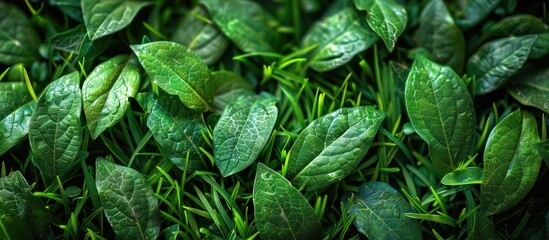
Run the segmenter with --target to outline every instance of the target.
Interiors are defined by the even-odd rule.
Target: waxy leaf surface
[[[508,89],[508,92],[519,102],[524,105],[535,107],[543,111],[547,114],[549,114],[549,70],[544,63],[534,65],[526,65],[520,70],[518,74],[514,76]]]
[[[466,168],[456,169],[456,170],[448,173],[441,179],[441,183],[448,186],[455,186],[473,184],[481,184],[483,180],[483,174],[484,172],[482,168],[474,167],[468,167]]]
[[[118,165],[98,157],[96,164],[96,187],[100,202],[107,219],[114,231],[118,239],[136,240],[137,239],[156,239],[160,231],[160,218],[158,202],[152,189],[143,175],[137,171],[131,168]]]
[[[290,184],[283,176],[269,168],[260,162],[257,168],[253,193],[255,223],[261,239],[278,239],[282,240],[297,239],[320,239],[321,227],[320,222],[312,207],[301,193]]]
[[[27,64],[38,58],[38,47],[40,43],[39,35],[37,34],[27,16],[17,7],[4,1],[0,1],[0,63],[8,65],[19,63],[23,63]]]
[[[227,106],[213,131],[213,143],[215,164],[225,177],[243,170],[255,161],[266,144],[270,136],[277,118],[278,112],[276,105],[276,99],[268,94],[262,94],[258,96],[252,96],[242,97],[232,102]]]
[[[88,76],[84,82],[82,89],[82,99],[88,127],[91,135],[93,139],[97,138],[101,133],[118,122],[120,118],[122,118],[129,106],[129,97],[134,97],[139,87],[140,77],[139,66],[131,62],[131,58],[125,55],[121,55],[110,59],[98,65]]]
[[[367,15],[366,20],[368,24],[381,38],[390,52],[392,52],[399,37],[403,32],[406,27],[407,21],[408,19],[406,10],[404,7],[393,0],[354,0],[355,5],[358,10],[363,10],[367,11]]]
[[[208,68],[201,58],[182,45],[171,42],[159,41],[161,42],[154,42],[138,45],[131,45],[132,50],[134,51],[143,67],[149,76],[158,86],[171,95],[177,95],[180,99],[188,108],[198,111],[203,111],[213,108],[209,105],[213,102],[213,88],[210,83],[210,76]]]
[[[30,120],[29,139],[34,159],[33,163],[40,169],[42,175],[49,181],[53,181],[56,175],[62,177],[70,171],[78,161],[78,157],[82,142],[82,131],[80,119],[82,106],[81,97],[81,91],[79,85],[79,74],[74,72],[63,76],[49,84],[44,90],[39,98]]]
[[[35,101],[30,101],[14,111],[0,120],[0,155],[2,155],[10,149],[20,142],[25,138],[29,131],[29,125],[31,116],[35,106]]]
[[[534,184],[537,178],[542,160],[540,153],[535,147],[540,141],[538,134],[536,121],[533,115],[524,110],[518,110],[511,113],[497,124],[489,135],[484,154],[484,179],[481,185],[480,192],[480,200],[483,211],[486,215],[493,215],[509,209],[519,202],[530,190]]]
[[[418,134],[429,146],[429,154],[434,166],[440,173],[444,174],[456,169],[461,161],[467,160],[473,149],[474,145],[475,115],[472,99],[465,85],[455,72],[448,67],[441,66],[419,55],[413,64],[406,82],[405,98],[408,115],[415,130]]]
[[[301,132],[291,148],[287,171],[287,177],[292,181],[295,186],[301,186],[305,184],[307,190],[312,190],[327,186],[340,180],[352,172],[366,154],[386,114],[371,107],[355,107],[353,108],[343,108],[316,119]]]
[[[455,4],[455,13],[458,25],[465,29],[468,29],[474,26],[488,15],[502,0],[458,0]]]
[[[89,36],[92,41],[116,32],[124,28],[130,24],[141,8],[150,4],[150,2],[130,0],[86,0],[82,2],[82,11],[85,25]]]

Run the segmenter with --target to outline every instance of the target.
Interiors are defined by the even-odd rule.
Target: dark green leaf
[[[0,120],[6,117],[20,107],[25,104],[32,100],[28,92],[27,88],[25,84],[21,82],[0,82]]]
[[[494,127],[488,138],[484,154],[484,179],[480,189],[480,199],[483,210],[485,214],[490,215],[496,214],[504,211],[512,207],[516,204],[529,192],[536,180],[540,167],[542,159],[540,154],[535,146],[540,140],[537,131],[537,124],[533,115],[524,110],[517,110],[506,117]]]
[[[61,11],[74,20],[79,22],[83,22],[83,18],[81,4],[81,0],[49,0],[48,3],[52,6],[58,7]]]
[[[476,167],[468,167],[466,168],[461,168],[454,171],[448,173],[441,179],[441,183],[448,186],[456,186],[474,184],[481,184],[483,180],[483,169]]]
[[[511,81],[511,84],[507,91],[518,101],[524,105],[536,107],[549,115],[549,69],[545,63],[542,63],[537,65],[525,65]]]
[[[208,109],[212,109],[211,104],[213,100],[213,88],[210,82],[210,76],[207,65],[195,54],[182,45],[176,43],[160,41],[138,45],[130,45],[149,76],[157,85],[171,95],[177,95],[186,106],[194,110],[201,111]]]
[[[483,215],[478,211],[474,213],[474,221],[473,229],[470,230],[470,234],[467,239],[470,240],[500,240],[501,238],[497,233],[495,224],[488,217]]]
[[[245,52],[273,52],[276,48],[277,42],[279,37],[277,32],[274,29],[278,23],[261,8],[261,6],[254,2],[246,0],[203,0],[202,2],[208,10],[213,20],[228,38],[237,46]]]
[[[79,75],[76,71],[72,73],[65,75],[49,84],[44,90],[39,98],[30,120],[29,135],[30,144],[34,158],[33,162],[40,170],[43,176],[49,181],[54,180],[56,175],[62,177],[70,171],[78,161],[78,157],[82,141],[82,130],[80,120],[82,106],[81,99],[81,91],[79,85]]]
[[[205,9],[201,7],[196,7],[187,15],[179,25],[173,36],[172,41],[179,43],[186,46],[202,58],[207,65],[211,65],[217,61],[222,56],[229,44],[229,40],[223,34],[212,22],[208,20],[209,16]]]
[[[140,73],[139,68],[136,63],[132,63],[132,59],[126,55],[119,55],[100,64],[88,75],[82,87],[82,100],[88,127],[91,135],[93,139],[97,138],[101,133],[118,122],[123,116],[129,106],[129,97],[135,96],[140,80]]]
[[[390,52],[392,52],[399,37],[403,32],[406,27],[407,21],[407,13],[405,8],[401,5],[393,0],[354,0],[355,5],[358,10],[363,10],[367,11],[367,15],[366,20],[368,24],[381,38]]]
[[[191,111],[184,107],[177,97],[164,94],[159,97],[155,102],[151,112],[147,120],[147,125],[152,132],[155,139],[158,143],[165,151],[167,156],[174,165],[183,170],[187,164],[187,170],[191,171],[205,169],[205,163],[207,159],[200,148],[205,148],[206,144],[204,139],[202,133],[207,131],[206,127],[198,117],[193,115]],[[188,163],[186,162],[188,152]]]
[[[149,2],[134,0],[111,0],[107,1],[101,0],[84,0],[82,3],[82,10],[84,21],[89,36],[92,41],[119,31],[129,25],[141,8],[150,4]]]
[[[261,238],[264,239],[279,239],[283,240],[296,239],[320,239],[321,227],[320,222],[313,209],[302,194],[289,183],[283,176],[269,168],[260,162],[257,168],[253,192],[255,224]]]
[[[475,115],[472,99],[465,85],[455,72],[449,68],[438,65],[423,57],[419,56],[414,62],[407,80],[405,93],[406,107],[409,117],[416,132],[429,146],[429,154],[434,166],[441,173],[445,174],[457,168],[460,162],[468,159],[468,155],[472,152],[474,145]]]
[[[254,162],[257,158],[269,139],[278,115],[278,110],[276,106],[276,99],[268,94],[262,94],[259,96],[252,96],[242,97],[230,103],[224,111],[213,131],[213,143],[215,164],[219,168],[222,175],[226,177],[238,172],[244,169]]]
[[[2,155],[25,138],[29,131],[30,118],[35,106],[35,102],[32,101],[28,103],[15,110],[10,114],[6,116],[0,120],[0,155]]]
[[[216,72],[212,72],[211,77],[211,81],[214,86],[214,100],[213,104],[217,110],[224,110],[229,103],[237,99],[238,97],[242,96],[253,95],[253,89],[250,83],[239,75],[233,72],[225,71],[218,71]]]
[[[413,212],[412,208],[400,193],[389,185],[385,183],[373,181],[366,183],[360,187],[360,192],[356,197],[352,196],[352,205],[347,213],[355,215],[354,225],[371,240],[382,239],[409,239],[411,240],[422,239],[422,234],[417,221],[406,217],[404,213],[409,213]]]
[[[367,49],[377,41],[378,37],[376,34],[356,12],[353,8],[347,7],[343,9],[325,17],[313,24],[303,39],[303,45],[306,47],[313,46],[317,46],[309,57],[309,63],[314,70],[322,72],[334,69],[347,63],[357,54]]]
[[[434,61],[442,65],[446,65],[452,67],[456,72],[461,73],[463,70],[465,62],[465,40],[463,34],[460,29],[455,23],[443,0],[431,0],[422,10],[419,20],[420,27],[415,34],[415,38],[419,46],[427,50],[431,55]]]
[[[11,173],[8,176],[0,178],[0,223],[3,227],[0,227],[0,238],[5,239],[48,239],[49,235],[48,231],[49,219],[49,213],[40,200],[33,195],[29,185],[19,170]]]
[[[503,86],[522,66],[528,57],[532,45],[536,40],[538,36],[515,37],[510,37],[486,43],[467,61],[467,76],[475,76],[476,80],[475,90],[475,94],[479,95],[489,93]]]
[[[474,26],[488,15],[502,0],[459,0],[455,3],[455,9],[454,14],[457,20],[457,24],[463,28],[468,29]]]
[[[118,165],[110,162],[99,157],[96,162],[96,186],[98,195],[104,212],[108,221],[115,232],[118,239],[126,239],[130,240],[141,239],[155,239],[159,236],[160,228],[160,218],[158,202],[150,185],[142,174],[131,168]]]
[[[79,26],[57,34],[53,36],[51,42],[51,46],[53,49],[68,53],[77,55],[81,58],[85,57],[85,61],[90,61],[98,56],[105,50],[108,45],[109,41],[109,36],[99,40],[92,42],[88,36],[84,25],[79,25]]]
[[[351,173],[366,154],[386,114],[371,107],[356,107],[354,108],[343,108],[321,117],[315,120],[300,133],[290,151],[290,156],[288,161],[287,176],[297,186],[305,185],[308,190],[312,190],[327,186],[340,180]]]
[[[38,57],[38,47],[40,43],[40,38],[27,17],[20,9],[13,5],[0,0],[0,2],[0,29],[0,63],[9,65],[19,63],[23,63],[27,64],[37,59]]]

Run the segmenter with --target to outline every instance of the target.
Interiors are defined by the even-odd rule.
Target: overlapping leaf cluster
[[[0,239],[72,238],[77,239],[342,239],[544,239],[549,238],[549,198],[544,187],[549,161],[548,121],[549,107],[549,22],[543,1],[523,4],[515,0],[427,0],[423,1],[375,0],[298,1],[206,0],[194,1],[102,0],[28,1],[17,3],[0,0],[0,217]]]

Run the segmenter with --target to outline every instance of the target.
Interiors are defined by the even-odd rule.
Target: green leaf
[[[253,191],[255,225],[258,231],[261,239],[279,239],[283,240],[292,239],[320,239],[321,227],[320,222],[313,209],[302,194],[289,183],[283,176],[269,168],[262,163],[259,163],[257,168]]]
[[[40,39],[26,15],[17,7],[4,1],[0,1],[0,28],[0,63],[8,65],[19,63],[28,64],[39,58],[38,51],[38,47],[40,44]]]
[[[272,132],[277,118],[278,112],[276,105],[276,99],[270,95],[266,94],[262,94],[258,96],[241,97],[230,103],[224,111],[213,131],[213,144],[215,164],[219,169],[222,175],[226,177],[243,170],[255,161],[266,144]]]
[[[92,41],[119,31],[129,25],[140,10],[142,8],[150,4],[149,2],[133,0],[111,0],[107,1],[101,0],[86,0],[82,2],[82,11],[85,25],[89,36]]]
[[[217,26],[216,26],[209,20],[209,16],[206,10],[202,7],[196,7],[181,21],[173,36],[172,41],[179,43],[186,46],[204,60],[207,65],[212,65],[221,57],[229,45],[229,41]]]
[[[372,181],[366,183],[360,187],[360,192],[356,197],[352,196],[352,204],[347,213],[354,214],[355,218],[353,222],[360,232],[364,234],[371,240],[382,239],[422,239],[422,234],[417,220],[405,217],[405,213],[409,213],[413,212],[412,208],[399,192],[386,183],[380,182]]]
[[[463,33],[454,21],[445,4],[442,0],[432,0],[423,8],[419,20],[419,28],[416,32],[414,37],[419,46],[427,50],[432,55],[435,62],[442,65],[446,65],[452,67],[455,71],[459,73],[463,72],[465,61],[465,41]]]
[[[79,85],[79,75],[76,71],[72,73],[65,75],[50,83],[44,90],[38,100],[34,111],[31,116],[29,130],[29,138],[35,166],[39,168],[43,176],[49,181],[53,181],[56,176],[62,177],[67,174],[78,162],[78,157],[82,141],[82,130],[80,120],[82,106],[81,99],[81,93]]]
[[[165,151],[167,156],[174,165],[183,170],[186,166],[187,152],[189,156],[188,161],[187,170],[191,171],[205,169],[205,163],[207,159],[200,148],[206,148],[206,144],[201,132],[206,132],[207,128],[198,117],[194,115],[191,111],[184,107],[177,97],[163,94],[155,102],[151,112],[147,120],[147,125],[153,134],[154,138]]]
[[[498,235],[495,224],[487,216],[483,215],[477,210],[474,214],[473,228],[470,230],[470,234],[467,239],[470,240],[499,240],[502,238]]]
[[[460,162],[468,159],[468,155],[472,152],[474,145],[475,115],[472,99],[465,85],[455,72],[449,68],[441,66],[419,55],[414,62],[407,80],[405,94],[406,108],[413,127],[418,134],[429,146],[429,154],[434,166],[440,173],[445,174],[457,168]]]
[[[29,185],[23,176],[20,171],[14,171],[7,176],[0,178],[0,239],[48,239],[50,234],[48,231],[50,217],[48,212],[43,203],[36,197],[32,193]]]
[[[355,107],[353,108],[343,108],[321,117],[315,120],[310,124],[299,134],[290,151],[290,156],[288,161],[287,176],[297,186],[306,186],[308,190],[312,190],[327,186],[340,180],[352,172],[366,154],[386,114],[371,107]]]
[[[486,43],[470,57],[467,63],[467,69],[466,74],[469,76],[475,76],[476,80],[475,90],[475,94],[480,95],[492,92],[504,85],[522,66],[527,59],[532,45],[536,40],[538,36],[515,37],[510,37],[501,39]]]
[[[274,52],[279,39],[278,32],[274,30],[277,24],[276,20],[266,13],[257,3],[246,0],[202,0],[201,2],[208,10],[213,20],[228,38],[239,48],[245,52]]]
[[[510,114],[497,124],[489,135],[484,154],[484,179],[480,189],[480,200],[484,213],[488,215],[496,214],[511,208],[519,202],[530,190],[536,181],[542,159],[540,154],[535,145],[540,142],[537,129],[537,125],[535,117],[526,111],[520,109]]]
[[[160,218],[158,202],[150,185],[142,174],[131,168],[118,165],[110,162],[99,157],[96,162],[96,186],[101,205],[108,221],[116,234],[118,239],[127,239],[131,240],[140,239],[155,239],[159,236],[160,228]]]
[[[88,127],[92,138],[95,139],[104,131],[118,122],[124,115],[130,104],[129,97],[134,97],[139,87],[140,77],[139,66],[132,62],[132,58],[127,55],[119,55],[108,60],[98,65],[87,77],[82,87],[82,100]]]
[[[325,17],[313,24],[313,25],[306,34],[303,40],[303,47],[317,46],[309,57],[309,63],[312,68],[317,71],[322,72],[331,70],[343,65],[350,61],[355,55],[371,47],[379,38],[376,34],[357,13],[352,7],[347,7],[343,9]]]
[[[367,15],[366,20],[368,24],[381,38],[390,52],[392,52],[399,37],[403,32],[406,27],[407,21],[407,13],[404,7],[393,0],[353,0],[357,9],[367,11]]]
[[[79,55],[79,58],[85,58],[86,62],[90,61],[94,59],[101,54],[105,50],[108,45],[110,38],[106,37],[92,42],[87,34],[85,26],[82,24],[76,27],[63,32],[61,32],[53,36],[51,42],[51,48],[60,51],[71,54]]]
[[[456,169],[456,170],[448,173],[441,179],[441,183],[448,186],[456,186],[474,184],[481,184],[483,180],[483,169],[476,167],[468,167],[466,168]]]
[[[25,138],[29,131],[29,126],[31,115],[33,111],[36,103],[32,101],[28,103],[15,110],[10,114],[6,116],[0,120],[0,155],[2,155],[10,149],[20,142]]]
[[[233,72],[227,71],[219,71],[211,73],[211,81],[214,86],[214,100],[213,104],[217,110],[224,110],[228,104],[236,99],[241,96],[248,96],[253,94],[253,87],[247,80],[243,78],[239,75]]]
[[[0,82],[0,119],[3,119],[23,105],[27,103],[32,100],[28,92],[27,88],[25,84],[21,82]]]
[[[536,107],[549,115],[549,68],[543,63],[535,65],[525,65],[511,81],[510,87],[508,88],[508,92],[518,101],[523,105]]]
[[[83,22],[83,17],[82,13],[81,0],[49,0],[48,3],[51,7],[52,6],[56,7],[72,19],[78,22]]]
[[[146,72],[149,76],[158,86],[171,95],[177,95],[180,99],[188,108],[198,111],[203,111],[207,109],[212,109],[211,104],[213,100],[213,88],[210,82],[210,75],[207,65],[195,54],[182,45],[171,42],[160,41],[137,45],[131,45],[132,50],[134,51]]]
[[[459,26],[465,29],[468,29],[474,26],[486,17],[502,0],[459,0],[454,3],[455,7],[454,14],[457,21],[456,21]]]

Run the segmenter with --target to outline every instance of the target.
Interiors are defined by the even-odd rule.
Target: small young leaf
[[[321,227],[320,222],[313,209],[302,194],[289,183],[283,176],[269,168],[260,162],[257,168],[253,192],[254,211],[255,223],[261,239],[279,239],[283,240],[292,239],[320,239]]]
[[[459,0],[454,3],[455,5],[455,16],[457,20],[457,24],[463,28],[468,29],[474,26],[488,15],[502,0]]]
[[[480,192],[480,200],[483,210],[486,215],[493,215],[504,211],[512,207],[516,204],[529,192],[536,180],[540,167],[542,159],[540,154],[535,145],[540,142],[537,129],[537,125],[535,117],[525,110],[517,110],[506,117],[494,127],[488,138],[484,154],[484,179],[481,185]]]
[[[179,25],[173,36],[172,41],[179,43],[186,46],[204,60],[207,65],[212,65],[221,57],[229,45],[229,41],[218,28],[214,24],[203,19],[199,19],[197,16],[204,18],[209,18],[207,11],[202,7],[196,7],[187,15]]]
[[[275,51],[278,39],[279,39],[278,32],[274,30],[276,20],[269,15],[255,2],[247,0],[202,0],[202,4],[204,4],[208,10],[214,21],[228,38],[231,39],[236,46],[245,52],[271,52]]]
[[[33,27],[26,15],[17,7],[4,1],[0,1],[0,28],[0,63],[8,65],[19,63],[23,63],[27,64],[38,58],[38,47],[40,44],[40,40],[39,36]]]
[[[489,93],[503,86],[522,66],[527,59],[532,45],[537,39],[537,35],[520,37],[510,37],[497,40],[485,44],[467,61],[467,75],[476,77],[475,93],[478,95]]]
[[[363,10],[367,11],[367,15],[366,20],[368,24],[381,38],[390,52],[392,52],[399,37],[403,32],[406,27],[407,21],[407,13],[404,7],[393,0],[354,0],[355,5],[358,10]]]
[[[70,171],[78,161],[78,157],[82,141],[82,130],[80,120],[82,106],[81,97],[81,91],[79,85],[79,73],[73,71],[73,73],[65,75],[49,84],[44,90],[39,98],[29,124],[29,136],[30,144],[34,158],[33,162],[40,170],[42,175],[49,181],[53,181],[57,175],[61,177]]]
[[[213,100],[213,88],[210,83],[210,75],[207,65],[195,54],[185,47],[179,44],[171,42],[159,41],[161,42],[154,42],[138,45],[130,45],[149,76],[158,86],[171,95],[177,95],[186,106],[197,111],[203,111],[207,109],[212,109],[211,104]]]
[[[207,160],[200,148],[205,148],[206,144],[201,132],[207,132],[206,126],[189,110],[184,107],[177,97],[163,94],[155,102],[151,112],[147,120],[147,125],[153,133],[154,138],[165,151],[167,156],[174,165],[183,170],[186,165],[187,151],[189,155],[187,170],[191,171],[203,169],[205,168],[204,162]]]
[[[415,34],[415,38],[419,46],[427,50],[433,57],[434,61],[442,65],[446,65],[452,67],[455,71],[459,73],[463,72],[465,61],[465,40],[462,32],[458,26],[456,25],[443,0],[432,0],[423,8],[419,20],[419,28]]]
[[[466,168],[462,168],[448,173],[441,179],[441,183],[448,186],[456,186],[474,184],[481,184],[483,180],[483,169],[476,167],[470,167]]]
[[[13,112],[0,120],[0,155],[2,155],[17,144],[23,140],[29,131],[29,125],[31,116],[35,106],[35,101],[30,101],[30,102],[13,111]]]
[[[510,87],[508,88],[508,92],[518,101],[523,105],[536,107],[549,115],[549,68],[547,68],[546,64],[543,63],[538,65],[525,65],[511,81]]]
[[[219,169],[224,177],[229,176],[244,169],[254,162],[267,142],[270,136],[277,118],[278,112],[276,105],[276,100],[271,96],[267,94],[262,94],[259,96],[251,96],[239,98],[228,105],[218,122],[213,131],[213,143],[215,164]]]
[[[136,64],[131,62],[131,58],[126,55],[119,55],[100,64],[88,75],[82,87],[82,99],[88,127],[92,138],[95,139],[104,131],[118,122],[123,116],[129,106],[129,97],[134,97],[139,87],[140,77],[139,67]]]
[[[0,223],[3,227],[0,227],[0,238],[5,239],[48,239],[50,234],[48,233],[49,219],[49,213],[40,200],[32,194],[30,187],[20,171],[10,172],[8,176],[0,178]]]
[[[306,47],[315,45],[317,46],[309,57],[309,61],[312,68],[317,71],[322,72],[331,70],[343,65],[351,60],[357,54],[367,49],[375,43],[379,38],[376,34],[356,12],[353,8],[347,7],[343,9],[325,17],[314,24],[305,36],[302,43]]]
[[[251,84],[247,80],[243,78],[239,75],[233,72],[227,71],[218,71],[216,72],[212,72],[211,77],[211,81],[214,86],[214,100],[213,104],[217,110],[224,110],[228,104],[236,99],[241,96],[248,96],[253,94],[253,89]]]
[[[434,166],[440,173],[445,174],[457,168],[460,162],[466,160],[474,147],[475,114],[472,99],[463,81],[450,68],[441,66],[419,55],[414,62],[406,83],[405,98],[407,112],[414,128],[418,134],[429,146],[429,153]]]
[[[132,168],[117,165],[99,157],[96,162],[96,187],[100,202],[107,219],[119,239],[126,239],[130,240],[141,239],[155,239],[159,236],[160,228],[160,218],[158,202],[152,189],[143,175]]]
[[[413,212],[412,208],[399,192],[386,183],[372,181],[366,183],[360,187],[361,191],[356,197],[352,196],[352,204],[347,213],[354,214],[355,218],[353,222],[360,232],[366,235],[370,239],[374,240],[379,239],[422,239],[422,234],[417,221],[407,217],[403,214]]]
[[[340,180],[352,172],[366,154],[386,114],[371,107],[355,107],[353,108],[343,108],[321,117],[315,120],[300,133],[290,151],[290,156],[288,161],[287,176],[297,186],[305,185],[308,190],[313,190],[327,186]]]
[[[112,0],[108,1],[100,0],[86,0],[82,2],[82,11],[85,25],[89,36],[92,41],[116,32],[130,24],[141,8],[150,4],[149,2],[133,0]]]

